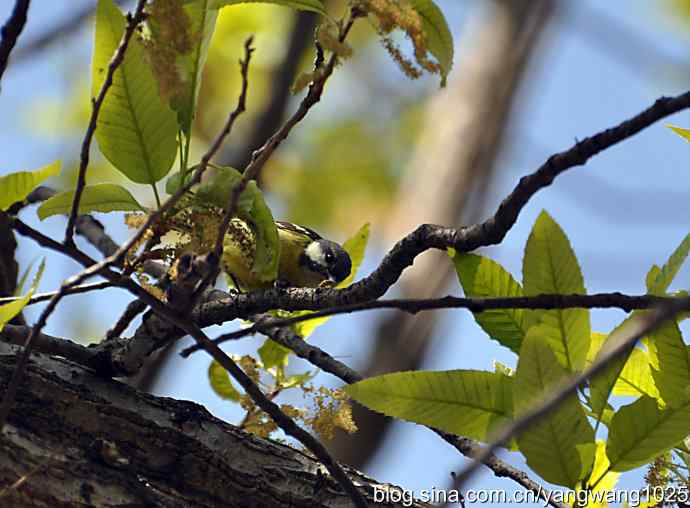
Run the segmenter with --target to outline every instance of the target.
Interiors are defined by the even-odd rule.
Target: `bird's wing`
[[[311,229],[290,222],[282,221],[276,221],[276,226],[280,229],[297,234],[306,236],[312,240],[318,240],[322,239],[321,235]]]

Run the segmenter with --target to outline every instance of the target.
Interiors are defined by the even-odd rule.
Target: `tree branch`
[[[11,52],[27,21],[27,14],[31,0],[16,0],[13,10],[9,18],[0,31],[0,80],[1,80],[7,66]]]
[[[424,311],[453,308],[466,309],[474,313],[497,309],[527,309],[614,308],[629,312],[633,310],[648,309],[664,304],[673,303],[680,298],[650,295],[626,295],[618,292],[587,295],[573,294],[569,295],[555,294],[545,294],[520,297],[466,298],[450,296],[436,299],[403,299],[377,300],[317,310],[312,313],[288,318],[277,318],[267,314],[252,325],[237,331],[222,335],[213,341],[218,344],[275,328],[284,327],[317,318],[377,309],[397,309],[412,314]],[[181,352],[181,356],[185,357],[197,350],[198,346],[191,346]],[[690,310],[690,307],[682,310]]]

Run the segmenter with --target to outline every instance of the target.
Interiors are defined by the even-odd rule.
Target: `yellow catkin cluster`
[[[193,47],[196,36],[191,33],[191,22],[181,3],[177,0],[156,0],[148,6],[149,24],[153,37],[144,41],[148,57],[158,82],[160,95],[166,100],[184,90],[184,76],[179,72],[177,62],[178,56],[190,53]]]
[[[427,55],[429,51],[421,17],[408,0],[360,0],[359,6],[377,20],[379,32],[382,37],[382,43],[393,59],[407,76],[414,79],[421,75],[422,70],[418,69],[412,61],[403,55],[401,50],[388,35],[395,29],[400,29],[407,35],[413,45],[416,64],[422,69],[430,73],[440,73],[441,69],[439,64],[429,59]]]
[[[349,433],[353,433],[357,431],[357,427],[352,416],[352,408],[346,395],[342,391],[325,387],[321,387],[312,393],[313,399],[314,411],[311,416],[304,418],[305,423],[307,424],[324,439],[332,440],[335,435],[335,430],[339,428]]]

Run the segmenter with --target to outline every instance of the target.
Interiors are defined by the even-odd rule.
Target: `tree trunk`
[[[292,447],[256,437],[213,417],[199,404],[143,394],[120,382],[100,377],[67,360],[38,354],[32,357],[11,412],[0,447],[0,505],[16,507],[171,507],[350,507],[353,503],[315,459]],[[16,362],[16,347],[0,343],[0,384],[5,391]],[[397,506],[373,502],[374,481],[349,468],[348,473],[372,501],[371,506]]]

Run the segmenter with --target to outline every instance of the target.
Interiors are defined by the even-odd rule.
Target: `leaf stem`
[[[155,183],[152,183],[151,186],[153,190],[156,201],[157,207],[157,209],[160,209],[161,205],[160,197]]]

